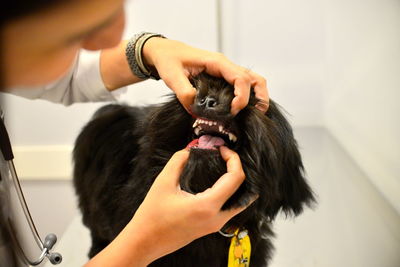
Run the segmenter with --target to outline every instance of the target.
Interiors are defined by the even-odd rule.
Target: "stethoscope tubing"
[[[0,148],[8,168],[10,176],[20,203],[22,209],[34,239],[38,246],[41,251],[41,254],[37,260],[33,261],[29,260],[26,255],[22,252],[25,261],[34,266],[40,264],[46,256],[47,256],[52,264],[59,264],[62,260],[62,256],[58,253],[51,253],[50,251],[54,245],[56,243],[57,239],[56,235],[52,234],[47,235],[44,244],[41,239],[36,228],[26,202],[18,177],[13,161],[14,157],[12,150],[11,143],[4,122],[3,118],[4,116],[2,111],[0,108]]]

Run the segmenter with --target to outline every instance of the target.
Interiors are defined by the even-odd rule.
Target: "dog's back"
[[[96,112],[90,122],[86,125],[77,139],[74,151],[74,184],[76,192],[79,197],[79,206],[82,212],[83,222],[91,230],[92,242],[93,246],[88,256],[92,257],[110,243],[110,238],[116,236],[129,220],[129,216],[133,214],[140,202],[128,202],[120,198],[123,185],[127,183],[133,171],[134,166],[132,161],[136,156],[139,149],[139,140],[143,136],[145,109],[120,105],[107,105]],[[130,211],[115,215],[120,209],[113,208],[125,204]],[[122,220],[113,220],[118,218]]]

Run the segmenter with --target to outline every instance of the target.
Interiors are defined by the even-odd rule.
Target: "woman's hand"
[[[189,152],[186,149],[175,153],[153,184],[144,201],[135,214],[131,223],[142,230],[143,235],[149,237],[150,242],[147,253],[149,257],[150,262],[157,258],[172,252],[186,245],[196,239],[200,237],[220,230],[227,221],[247,207],[238,208],[227,211],[221,211],[221,208],[227,200],[238,188],[245,179],[239,156],[234,152],[225,147],[221,147],[220,151],[223,158],[227,164],[227,173],[222,176],[212,187],[203,192],[194,195],[180,189],[179,179],[183,169],[189,156]],[[145,247],[148,242],[143,242]]]
[[[234,86],[234,92],[235,96],[231,105],[231,113],[235,115],[248,104],[250,89],[253,86],[256,96],[263,101],[257,106],[261,111],[266,112],[268,108],[269,99],[266,81],[263,77],[243,67],[234,64],[230,61],[222,54],[194,48],[177,41],[161,38],[154,37],[149,39],[146,43],[143,49],[143,54],[147,64],[156,68],[160,76],[164,81],[176,94],[178,98],[185,108],[189,111],[189,107],[193,103],[196,91],[189,81],[188,77],[204,71],[213,76],[222,77]]]
[[[234,86],[234,92],[235,96],[231,105],[231,113],[235,115],[246,106],[249,100],[250,89],[254,88],[255,94],[262,101],[257,106],[261,111],[266,112],[269,104],[269,99],[266,81],[263,77],[243,67],[236,65],[230,61],[222,53],[210,52],[192,47],[180,42],[163,38],[153,37],[148,40],[145,44],[142,51],[146,65],[155,67],[167,86],[173,90],[186,110],[190,111],[190,106],[193,102],[196,94],[196,90],[189,81],[189,77],[204,71],[211,75],[218,77],[222,77],[227,81]],[[101,54],[100,69],[102,79],[107,89],[111,91],[121,87],[142,81],[134,75],[133,75],[126,59],[125,50],[128,41],[124,40],[117,47],[103,50]]]
[[[221,146],[220,152],[227,165],[227,172],[210,188],[203,192],[196,194],[190,194],[180,188],[179,178],[190,154],[186,149],[175,153],[154,182],[145,199],[129,223],[110,245],[93,258],[86,266],[107,266],[111,267],[132,266],[138,267],[147,265],[153,261],[182,247],[200,237],[220,230],[227,221],[245,209],[248,206],[221,211],[221,207],[243,182],[245,178],[239,156],[233,151]]]

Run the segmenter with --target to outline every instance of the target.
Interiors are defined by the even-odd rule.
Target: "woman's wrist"
[[[157,50],[158,50],[162,48],[162,44],[169,41],[168,39],[161,37],[152,37],[145,43],[142,50],[142,54],[144,62],[145,65],[151,68],[155,68],[157,56]]]
[[[157,37],[162,38],[166,38],[162,35],[157,33],[143,32],[138,34],[131,38],[127,44],[126,49],[126,55],[128,62],[133,74],[138,77],[142,79],[146,79],[150,78],[152,79],[159,80],[160,78],[156,69],[150,65],[145,62],[143,55],[143,48],[148,40]]]
[[[103,82],[106,88],[110,91],[120,88],[124,86],[142,81],[142,80],[134,75],[131,70],[128,63],[125,53],[125,49],[128,42],[127,40],[123,40],[118,46],[110,49],[106,49],[101,51],[100,60],[100,71]]]

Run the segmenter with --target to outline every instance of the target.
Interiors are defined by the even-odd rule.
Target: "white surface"
[[[63,234],[75,215],[79,213],[76,203],[76,199],[74,190],[71,180],[25,180],[20,181],[26,202],[27,202],[30,213],[34,221],[40,237],[44,240],[47,234],[52,233],[56,234],[59,239]]]
[[[381,1],[377,0],[330,0],[326,6],[327,73],[325,116],[325,125],[346,149],[400,214],[400,156],[400,107],[398,103],[400,98],[400,1],[396,0]]]
[[[258,0],[247,1],[233,0],[223,0],[224,51],[233,61],[261,74],[267,78],[271,97],[287,109],[289,113],[293,115],[292,123],[297,126],[323,125],[325,54],[326,31],[325,26],[324,1],[314,0],[293,1],[289,0],[272,1]]]
[[[271,267],[336,267],[340,266],[363,267],[396,267],[400,265],[400,217],[376,190],[350,157],[326,131],[320,128],[301,128],[295,132],[298,139],[311,186],[318,196],[318,207],[314,210],[307,210],[295,220],[279,218],[276,222],[275,229],[277,236],[274,243],[276,248]],[[80,266],[86,261],[86,257],[90,244],[88,231],[82,226],[79,215],[73,221],[61,239],[56,250],[63,254],[64,260],[60,266],[72,267]]]
[[[22,180],[71,180],[72,174],[72,160],[71,155],[73,148],[72,146],[65,146],[50,145],[46,146],[18,146],[13,148],[15,160],[14,161],[15,166],[18,171],[18,177]]]

